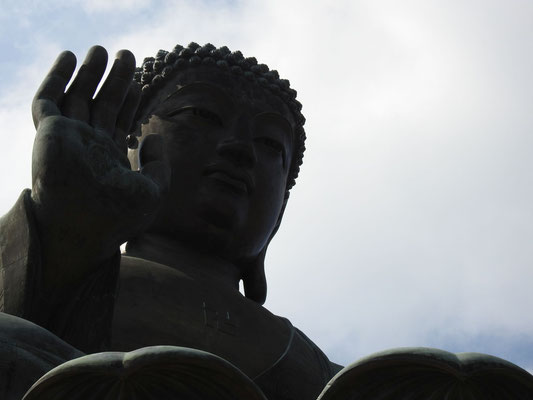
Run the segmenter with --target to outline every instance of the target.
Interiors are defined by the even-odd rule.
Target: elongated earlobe
[[[264,262],[267,246],[266,246],[257,257],[245,267],[245,272],[242,277],[245,294],[246,297],[261,305],[265,303],[267,291],[267,286],[264,266]]]
[[[266,252],[269,244],[279,228],[289,196],[289,192],[287,190],[285,197],[277,222],[273,230],[267,243],[263,249],[255,259],[244,265],[242,278],[245,294],[246,297],[261,305],[265,303],[267,292],[267,287],[264,263]]]

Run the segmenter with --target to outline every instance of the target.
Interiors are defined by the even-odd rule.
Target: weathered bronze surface
[[[288,83],[256,60],[211,45],[199,46],[194,43],[146,60],[136,73],[134,56],[128,51],[119,52],[110,73],[94,99],[108,61],[105,49],[93,46],[76,76],[72,77],[76,62],[73,53],[62,52],[37,92],[32,109],[37,132],[33,152],[33,185],[0,221],[1,274],[0,279],[0,394],[6,399],[38,399],[159,399],[163,398],[304,400],[321,399],[374,398],[360,387],[372,387],[382,372],[361,376],[359,363],[344,370],[324,389],[341,367],[329,361],[325,354],[287,319],[274,315],[262,306],[267,294],[263,260],[269,243],[276,232],[301,163],[305,137],[300,105]],[[425,352],[425,360],[434,359],[428,370],[412,368],[413,357],[399,357],[398,369],[386,374],[424,380],[430,368],[452,368],[455,359],[439,359],[441,352]],[[500,378],[516,389],[517,399],[532,394],[532,376],[508,363]],[[410,396],[411,389],[399,393],[388,379],[382,383],[399,399]],[[125,254],[120,254],[119,245],[128,241]],[[428,384],[424,393],[442,389]],[[243,282],[245,294],[239,293],[239,281]]]
[[[359,400],[436,399],[529,399],[533,390],[533,381],[531,375],[526,371],[509,362],[496,357],[477,353],[463,353],[455,354],[432,348],[400,348],[377,353],[362,359],[346,367],[330,381],[317,400],[355,399]]]

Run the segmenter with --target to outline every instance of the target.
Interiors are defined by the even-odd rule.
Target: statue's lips
[[[229,169],[223,169],[216,166],[206,168],[204,175],[210,178],[215,180],[231,190],[239,194],[248,194],[252,193],[253,189],[253,183],[251,179],[248,175],[244,173],[240,173]]]

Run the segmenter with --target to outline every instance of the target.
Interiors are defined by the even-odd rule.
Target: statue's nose
[[[217,147],[217,151],[222,157],[227,159],[237,166],[249,169],[253,168],[257,161],[253,143],[249,140],[237,137],[232,137],[222,140]]]
[[[229,160],[239,167],[250,168],[254,167],[257,161],[255,150],[253,145],[252,128],[251,122],[252,118],[245,112],[243,112],[227,132],[227,136],[220,141],[217,147],[218,154]]]

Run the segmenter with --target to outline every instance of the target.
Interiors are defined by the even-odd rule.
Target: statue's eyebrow
[[[179,87],[168,95],[163,101],[164,102],[170,99],[176,95],[194,94],[199,99],[205,98],[207,100],[214,100],[218,106],[222,108],[225,113],[235,109],[235,105],[232,98],[220,88],[207,82],[197,81],[199,82],[193,82]]]
[[[294,131],[293,130],[293,126],[290,122],[285,116],[278,112],[272,111],[263,111],[254,115],[254,118],[269,118],[274,119],[279,121],[284,125],[286,125],[288,137],[290,142],[291,142],[292,144]]]
[[[282,123],[287,125],[288,130],[292,133],[293,129],[292,125],[288,119],[285,116],[278,112],[274,111],[262,111],[254,115],[254,118],[265,118],[265,117],[269,118],[274,118],[279,120],[283,122]]]

